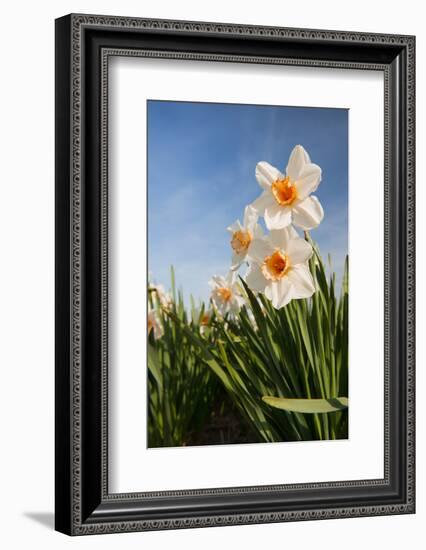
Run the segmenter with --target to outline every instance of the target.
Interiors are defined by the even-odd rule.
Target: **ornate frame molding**
[[[57,427],[57,529],[75,535],[252,523],[275,522],[406,513],[414,513],[414,266],[414,230],[415,80],[414,37],[299,29],[84,15],[71,15],[57,21],[57,171],[56,176],[57,208],[57,242],[61,248],[68,239],[66,250],[57,251],[57,340],[58,348],[56,365]],[[374,480],[202,490],[120,494],[108,494],[107,453],[108,355],[107,351],[108,285],[108,244],[107,240],[108,162],[107,126],[108,122],[108,59],[112,56],[128,56],[250,63],[264,63],[383,71],[385,79],[385,413],[385,475],[383,480]],[[134,508],[145,499],[193,497],[244,496],[263,493],[304,493],[308,490],[326,490],[330,491],[383,488],[393,486],[391,441],[396,437],[404,439],[406,468],[400,473],[398,494],[380,503],[348,506],[307,506],[305,510],[283,508],[265,512],[261,507],[248,512],[190,514],[175,518],[171,514],[153,518],[142,509],[132,516],[123,511],[129,506]],[[85,345],[89,345],[85,328],[88,258],[87,231],[93,231],[86,209],[88,175],[86,150],[89,145],[87,132],[91,92],[87,68],[94,60],[99,65],[100,99],[100,117],[95,128],[99,133],[99,224],[100,249],[99,254],[99,386],[100,394],[97,427],[100,447],[94,465],[84,465],[89,450],[84,429],[88,412],[84,407],[92,388],[87,388]],[[198,52],[182,50],[122,47],[118,43],[89,45],[88,30],[96,43],[96,32],[104,30],[133,37],[166,35],[170,38],[197,37],[232,38],[242,43],[256,39],[263,42],[324,45],[331,52],[327,58]],[[398,376],[403,377],[404,395],[396,394],[406,408],[403,427],[395,434],[392,418],[396,388],[391,367],[391,359],[401,361]],[[400,299],[404,309],[400,338],[405,340],[394,345],[391,336],[391,313],[395,305],[392,292],[396,285],[402,285]],[[357,47],[367,44],[377,52],[387,52],[389,59],[379,63],[368,58],[356,62]],[[406,134],[395,136],[394,108],[397,100],[406,106]],[[331,58],[334,45],[352,52],[347,60]],[[395,257],[401,261],[399,279],[395,280],[391,267]],[[398,216],[400,228],[397,236],[391,230],[391,224]],[[89,471],[99,474],[96,483],[87,482]],[[395,204],[395,194],[404,204],[400,212]],[[69,225],[58,219],[65,215],[69,221]],[[64,390],[68,391],[69,399],[63,402]],[[63,312],[64,301],[69,302],[69,309]],[[68,422],[66,434],[59,433]]]

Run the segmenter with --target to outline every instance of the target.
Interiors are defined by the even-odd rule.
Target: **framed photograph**
[[[415,513],[414,389],[415,38],[407,36],[71,14],[56,22],[56,530],[73,535]]]

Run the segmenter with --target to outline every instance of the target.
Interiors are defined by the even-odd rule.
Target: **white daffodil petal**
[[[227,231],[228,231],[232,234],[233,234],[238,231],[241,231],[242,229],[241,223],[238,220],[233,223],[233,224],[228,227],[227,226]]]
[[[259,238],[263,236],[263,231],[262,227],[258,224],[256,223],[253,229],[253,237],[255,238]]]
[[[235,295],[235,297],[234,298],[230,304],[230,310],[234,315],[238,314],[239,310],[243,307],[245,303],[245,299],[240,295]]]
[[[292,286],[290,282],[286,277],[281,280],[272,282],[267,285],[265,289],[265,294],[268,299],[271,300],[273,306],[277,309],[279,309],[288,303],[292,298]]]
[[[310,163],[310,159],[308,154],[304,148],[300,145],[296,145],[292,151],[290,155],[288,163],[286,169],[286,175],[290,177],[290,179],[294,181],[298,179],[303,169],[306,164]]]
[[[251,205],[258,214],[263,216],[266,208],[272,205],[277,204],[271,192],[267,191],[264,191]]]
[[[248,205],[245,209],[244,214],[244,218],[243,222],[244,228],[248,229],[248,230],[252,231],[258,219],[259,215],[257,211],[252,205]]]
[[[227,284],[223,285],[227,287],[232,287],[235,283],[237,279],[237,273],[236,275],[235,271],[229,271],[225,279],[225,283]]]
[[[275,202],[275,204],[267,207],[264,214],[265,223],[268,229],[281,229],[291,224],[291,209],[285,206],[281,206]]]
[[[297,190],[297,194],[300,199],[304,199],[312,193],[315,192],[318,187],[321,180],[321,176],[322,172],[320,167],[315,164],[306,164],[302,170],[300,175],[295,181],[295,186]]]
[[[278,297],[277,298],[276,287],[276,283],[274,282],[270,282],[268,281],[264,291],[265,296],[274,304],[274,300],[277,301]]]
[[[214,276],[210,279],[209,284],[209,286],[213,289],[217,288],[218,287],[225,287],[227,283],[226,283],[225,279],[221,276]]]
[[[236,300],[239,307],[240,309],[245,303],[245,299],[241,294],[237,294],[239,295],[236,295]]]
[[[256,292],[264,292],[266,284],[266,280],[262,273],[262,272],[258,265],[252,264],[249,269],[245,278],[246,283],[250,289]]]
[[[232,261],[231,270],[234,271],[238,269],[241,265],[245,258],[246,254],[246,253],[241,254],[237,254],[235,251],[232,255]]]
[[[289,225],[284,228],[277,230],[275,229],[270,231],[269,237],[273,245],[281,250],[287,251],[288,246],[289,242],[293,239],[298,239],[299,237],[296,231],[292,225]]]
[[[290,281],[292,285],[294,298],[307,298],[313,295],[315,291],[315,287],[313,279],[307,264],[299,264],[293,267],[288,271],[287,277]]]
[[[285,249],[290,261],[290,265],[294,265],[306,262],[312,255],[313,251],[312,247],[310,243],[300,238],[294,238],[289,241],[286,249]]]
[[[324,217],[324,212],[320,203],[316,197],[311,196],[306,198],[293,209],[293,223],[304,230],[309,230],[317,227]]]
[[[229,305],[229,310],[230,312],[233,316],[237,314],[240,308],[237,301],[235,300],[233,300]]]
[[[289,303],[293,297],[293,286],[290,280],[286,277],[277,282],[277,289],[279,297],[279,301],[277,306],[274,306],[279,309],[283,307]]]
[[[273,253],[274,249],[267,237],[263,238],[257,238],[253,239],[250,245],[248,255],[253,261],[259,264],[263,262],[266,257]]]
[[[259,184],[263,189],[268,190],[273,182],[278,179],[282,179],[283,175],[279,170],[265,161],[262,161],[257,164],[256,169],[256,178]]]

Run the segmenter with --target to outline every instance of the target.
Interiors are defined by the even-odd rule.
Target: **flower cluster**
[[[232,251],[231,268],[227,278],[214,276],[210,282],[212,302],[222,315],[237,313],[244,301],[237,280],[239,267],[245,264],[249,266],[244,279],[250,289],[264,294],[277,309],[284,307],[293,299],[309,298],[315,291],[314,282],[307,263],[313,253],[312,246],[297,233],[295,226],[305,231],[313,229],[321,223],[324,213],[319,200],[313,195],[321,180],[321,168],[311,161],[308,154],[301,145],[297,145],[292,151],[284,174],[264,160],[256,165],[256,178],[263,191],[261,195],[250,205],[245,208],[243,223],[238,220],[227,229],[231,235],[231,247]],[[258,221],[259,217],[263,217],[266,228],[269,232],[265,235]]]

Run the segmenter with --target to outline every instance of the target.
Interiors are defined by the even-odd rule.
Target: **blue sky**
[[[148,106],[148,268],[152,280],[170,287],[170,265],[174,265],[178,286],[183,288],[186,300],[191,293],[195,298],[207,299],[209,295],[208,281],[212,275],[226,274],[229,268],[231,255],[230,240],[226,227],[238,218],[242,220],[244,207],[260,195],[261,189],[255,177],[256,163],[264,159],[284,172],[291,150],[299,143],[308,151],[312,161],[321,166],[323,174],[322,182],[315,193],[323,205],[325,216],[319,227],[311,232],[312,238],[317,241],[324,259],[331,253],[334,269],[340,282],[344,258],[348,248],[348,110],[342,109],[287,107],[160,101],[149,100]]]

